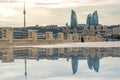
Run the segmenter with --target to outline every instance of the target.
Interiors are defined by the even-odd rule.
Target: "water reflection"
[[[88,67],[91,71],[92,69],[96,72],[99,72],[100,64],[100,59],[106,57],[120,57],[120,48],[77,48],[79,47],[75,48],[15,48],[9,47],[5,49],[0,51],[0,61],[1,59],[3,63],[7,63],[14,62],[14,59],[25,59],[25,65],[27,64],[26,61],[26,59],[30,60],[33,59],[38,61],[43,59],[52,60],[58,60],[60,58],[66,58],[66,59],[68,62],[70,58],[71,59],[71,63],[73,74],[77,73],[79,60],[87,60]],[[27,73],[25,70],[25,75],[27,75]],[[26,71],[26,66],[25,69]]]
[[[77,71],[78,67],[78,56],[71,56],[72,61],[71,59],[72,63],[72,69],[74,75]]]
[[[97,72],[99,72],[99,59],[96,54],[95,57],[91,57],[91,56],[90,54],[87,60],[89,69],[93,70],[91,69],[93,69]]]

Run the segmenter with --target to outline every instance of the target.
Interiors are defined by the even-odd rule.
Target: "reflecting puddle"
[[[0,76],[1,80],[80,80],[78,79],[87,80],[94,80],[98,79],[105,80],[112,80],[119,79],[120,71],[120,48],[81,48],[77,47],[63,48],[18,48],[6,47],[8,48],[1,49],[0,52]]]

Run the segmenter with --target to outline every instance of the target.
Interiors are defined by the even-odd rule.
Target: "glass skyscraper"
[[[93,15],[92,16],[92,24],[96,29],[96,27],[98,24],[98,16],[97,11],[94,11]]]
[[[76,14],[74,10],[71,10],[71,27],[72,29],[77,28],[78,23],[77,22],[77,18]]]
[[[78,61],[78,56],[72,56],[71,60],[72,58],[71,63],[72,61],[72,69],[74,75],[77,71],[78,67],[78,63],[79,59]]]
[[[91,20],[91,14],[88,14],[87,18],[86,23],[89,29],[90,29],[91,24],[92,26],[92,20],[91,22],[92,18]]]
[[[90,54],[87,60],[89,69],[93,70],[91,69],[93,69],[97,72],[99,72],[99,62],[100,64],[99,59],[97,56],[93,57],[90,56]]]
[[[86,22],[87,25],[90,29],[90,27],[92,24],[95,28],[96,30],[96,28],[99,23],[98,15],[97,11],[94,11],[92,15],[90,14],[88,14]]]

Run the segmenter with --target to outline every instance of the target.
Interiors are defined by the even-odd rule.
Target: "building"
[[[93,57],[89,56],[87,60],[89,69],[93,70],[91,69],[93,69],[97,72],[99,72],[99,62],[100,64],[99,59],[97,56]]]
[[[99,23],[97,11],[94,11],[92,15],[92,24],[95,28],[96,30],[96,28]]]
[[[86,22],[86,24],[88,27],[89,30],[90,28],[90,26],[94,26],[95,30],[97,29],[97,26],[99,23],[98,15],[97,11],[98,10],[94,11],[92,15],[90,14],[88,14]]]
[[[89,29],[90,29],[90,27],[92,23],[91,19],[92,21],[91,16],[91,14],[88,14],[87,18],[86,23]]]
[[[72,69],[74,75],[76,72],[77,72],[79,59],[78,60],[78,56],[71,56],[72,61],[71,59],[72,65]]]
[[[77,22],[77,18],[76,14],[74,10],[72,10],[71,13],[71,27],[72,29],[77,28],[78,24]]]

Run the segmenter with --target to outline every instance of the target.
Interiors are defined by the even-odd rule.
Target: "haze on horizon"
[[[34,25],[49,25],[53,24],[58,25],[65,25],[65,23],[66,23],[70,24],[70,20],[71,12],[72,9],[75,10],[75,11],[77,15],[77,19],[79,24],[85,24],[86,22],[86,18],[89,13],[93,13],[96,9],[98,11],[99,23],[103,25],[115,25],[120,24],[120,0],[85,0],[25,0],[26,3],[26,16],[27,26]],[[23,25],[23,2],[24,0],[0,0],[0,27],[4,27],[8,26],[15,27],[22,27]]]

